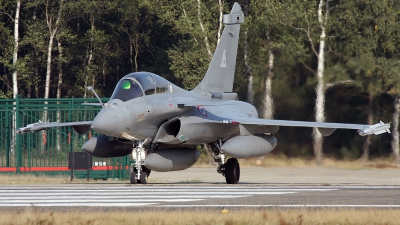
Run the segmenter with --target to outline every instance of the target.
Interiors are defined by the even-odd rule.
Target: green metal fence
[[[84,105],[81,103],[90,103],[97,102],[97,99],[70,98],[71,99],[21,99],[18,97],[15,99],[0,99],[0,173],[28,173],[52,175],[69,174],[68,165],[68,158],[69,152],[80,152],[83,144],[93,136],[98,135],[93,130],[84,135],[79,135],[70,127],[53,128],[48,130],[33,133],[19,134],[14,133],[16,129],[40,121],[62,122],[73,121],[92,121],[101,108],[94,106]],[[106,159],[93,157],[93,166],[90,173],[90,178],[101,179],[114,178],[125,179],[129,177],[129,171],[127,166],[131,164],[130,157],[125,155],[125,157],[111,158]],[[81,171],[75,170],[74,177],[86,177],[86,171]],[[105,102],[109,99],[101,99]]]

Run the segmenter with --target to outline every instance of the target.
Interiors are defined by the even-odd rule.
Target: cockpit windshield
[[[138,72],[132,73],[127,75],[120,80],[111,98],[112,99],[119,99],[123,101],[127,101],[132,99],[146,95],[152,95],[158,93],[163,93],[167,92],[168,88],[168,82],[163,78],[151,73],[147,72]]]
[[[137,72],[139,73],[134,73],[133,72],[132,77],[134,77],[142,87],[145,94],[147,95],[151,95],[155,93],[155,90],[156,86],[155,81],[151,73],[145,72]],[[130,76],[132,75],[127,75]]]
[[[143,96],[143,93],[141,88],[140,87],[134,80],[130,79],[124,79],[120,80],[116,87],[113,94],[112,93],[111,99],[118,99],[125,102],[126,101],[139,97]]]

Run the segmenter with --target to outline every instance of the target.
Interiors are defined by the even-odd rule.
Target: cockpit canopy
[[[161,77],[157,75],[147,72],[135,72],[137,73],[132,73],[125,76],[119,81],[110,99],[118,99],[125,102],[132,99],[146,95],[150,95],[158,93],[163,93],[167,92],[168,88],[168,81]]]

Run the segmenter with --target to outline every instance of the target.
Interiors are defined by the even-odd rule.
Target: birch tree
[[[217,36],[218,34],[217,39],[217,46],[219,42],[222,34],[223,20],[224,1],[222,0],[218,0],[219,10],[219,22]]]
[[[393,98],[393,110],[392,119],[393,123],[391,148],[395,163],[399,164],[400,162],[399,130],[400,102],[399,98],[400,98],[400,48],[399,50],[400,41],[398,37],[398,32],[400,28],[400,6],[397,1],[387,0],[380,2],[373,2],[378,10],[380,16],[376,21],[375,29],[379,36],[379,50],[378,52],[380,57],[377,60],[381,66],[382,71],[379,75],[385,82],[388,92]]]
[[[206,47],[207,52],[210,58],[210,62],[211,61],[213,54],[211,50],[208,38],[207,32],[203,24],[201,9],[202,8],[202,4],[201,0],[197,0],[197,16],[199,23],[199,25],[202,31],[204,36],[204,40]]]
[[[295,36],[287,26],[282,26],[282,18],[280,18],[281,13],[277,13],[286,10],[284,4],[282,4],[278,1],[268,1],[267,4],[263,1],[252,1],[250,5],[251,13],[248,18],[248,22],[246,25],[251,33],[252,38],[250,40],[250,55],[252,59],[251,65],[254,70],[255,79],[257,79],[258,87],[253,85],[254,96],[257,96],[254,102],[260,109],[260,117],[268,119],[272,119],[274,116],[275,107],[273,97],[273,88],[274,70],[275,62],[280,59],[284,64],[295,63],[288,59],[286,55],[290,55],[297,60],[303,58],[297,54],[303,51],[296,46],[297,33]],[[279,53],[280,56],[276,57],[275,52]]]
[[[52,67],[52,56],[53,46],[54,40],[58,30],[58,26],[60,22],[62,14],[63,4],[63,0],[60,0],[59,3],[56,19],[52,12],[56,8],[47,0],[45,3],[45,17],[48,30],[49,34],[49,38],[48,42],[47,53],[46,74],[45,85],[44,99],[48,99],[50,91],[50,82]],[[43,155],[45,150],[45,145],[47,141],[47,135],[46,131],[41,131],[42,140],[41,145],[41,151]],[[48,120],[48,114],[47,107],[44,107],[44,109],[42,117],[42,121],[45,122]],[[47,101],[43,103],[47,105]]]
[[[321,30],[319,42],[318,58],[317,75],[318,83],[316,89],[315,117],[315,122],[325,122],[325,114],[324,110],[325,104],[325,95],[324,91],[325,87],[324,79],[325,59],[326,28],[328,20],[329,10],[329,0],[325,1],[326,0],[320,0],[318,6],[318,10],[317,12],[319,25]],[[315,127],[313,132],[314,144],[314,152],[316,159],[317,164],[322,164],[323,144],[323,136]]]
[[[17,0],[16,3],[16,9],[14,21],[14,41],[13,60],[13,64],[12,68],[13,68],[12,80],[13,86],[13,98],[16,99],[18,94],[18,78],[17,63],[18,59],[19,41],[19,22],[21,1]],[[16,113],[17,113],[13,107],[14,112],[12,115],[12,134],[11,153],[12,157],[15,153],[16,131],[17,120],[16,122]]]
[[[251,104],[255,103],[254,102],[253,83],[253,77],[249,60],[249,53],[248,34],[248,26],[245,26],[244,29],[244,62],[246,70],[246,77],[248,78],[247,95],[247,102],[249,102]],[[249,4],[247,0],[244,6],[244,16],[247,17],[248,17],[248,12]]]
[[[56,16],[51,13],[55,9],[50,5],[49,0],[47,0],[45,4],[45,9],[46,23],[48,27],[49,35],[48,47],[47,54],[46,72],[45,89],[44,97],[45,99],[49,98],[50,87],[50,83],[52,64],[52,55],[54,39],[56,35],[58,30],[58,26],[62,17],[62,13],[64,0],[60,0],[57,12],[58,11]],[[48,116],[43,116],[44,120],[46,120]]]
[[[393,114],[392,127],[393,125],[392,132],[392,141],[391,143],[392,151],[394,158],[394,162],[398,164],[400,163],[400,156],[399,131],[399,127],[400,107],[400,99],[399,94],[397,94],[394,99],[393,104],[394,111]]]
[[[325,59],[326,32],[329,16],[329,0],[319,0],[318,3],[316,12],[313,9],[315,3],[311,1],[297,2],[297,4],[290,5],[291,8],[282,15],[278,15],[277,10],[276,12],[281,24],[285,25],[302,32],[306,35],[306,39],[309,43],[309,45],[317,60],[317,66],[316,70],[303,62],[303,65],[317,77],[317,84],[315,90],[316,98],[315,103],[314,114],[316,122],[325,122],[325,83],[324,79]],[[323,135],[314,127],[313,134],[313,148],[316,161],[318,165],[322,164],[323,146]],[[319,39],[318,49],[315,48],[314,39],[319,29],[319,34],[318,41]],[[282,10],[287,7],[275,2],[277,7],[273,6],[279,10]],[[313,21],[314,17],[318,21]],[[291,16],[292,13],[297,14]]]
[[[18,93],[18,78],[17,63],[18,59],[19,39],[19,19],[21,2],[22,1],[18,0],[16,2],[16,9],[14,23],[14,42],[13,61],[13,72],[12,76],[13,86],[13,97],[15,100]]]
[[[268,69],[267,76],[265,80],[265,89],[262,109],[263,117],[263,118],[267,119],[271,119],[273,118],[274,110],[274,104],[272,94],[272,81],[274,74],[273,70],[274,68],[274,60],[275,56],[271,48],[268,51]],[[267,41],[269,43],[271,42],[271,38],[269,32],[270,31],[266,31]]]

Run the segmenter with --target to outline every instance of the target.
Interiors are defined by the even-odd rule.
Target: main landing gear
[[[240,166],[238,160],[235,158],[230,158],[225,162],[226,155],[220,150],[221,143],[215,142],[217,143],[207,144],[208,149],[212,152],[215,161],[218,165],[217,172],[225,176],[226,182],[228,184],[236,184],[239,182],[240,176]]]
[[[151,172],[152,171],[144,166],[145,165],[144,161],[146,156],[146,149],[142,146],[144,145],[146,141],[142,142],[139,142],[139,144],[138,145],[134,145],[132,152],[132,157],[135,162],[135,164],[131,166],[133,167],[130,174],[130,183],[133,184],[141,183],[142,184],[147,184],[149,176]]]

